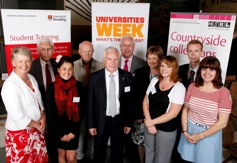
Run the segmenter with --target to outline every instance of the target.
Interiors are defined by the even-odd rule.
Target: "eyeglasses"
[[[131,48],[135,45],[130,45],[122,44],[122,47],[125,48]]]
[[[46,52],[50,52],[54,49],[52,48],[42,48],[38,50],[40,50],[40,51],[45,52],[48,51]]]

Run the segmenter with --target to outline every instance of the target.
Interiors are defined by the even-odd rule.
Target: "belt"
[[[194,122],[190,120],[189,120],[191,123],[199,127],[201,127],[205,129],[211,128],[209,127],[211,126],[204,125]]]

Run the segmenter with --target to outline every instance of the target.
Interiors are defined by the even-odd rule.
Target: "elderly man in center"
[[[110,150],[110,162],[115,163],[123,163],[123,148],[124,136],[130,132],[132,124],[131,111],[132,104],[131,100],[132,82],[132,74],[118,68],[119,60],[119,53],[117,49],[113,47],[109,47],[104,50],[103,57],[103,63],[105,68],[96,72],[91,75],[88,90],[88,125],[90,134],[95,137],[94,150],[94,162],[99,163],[104,163],[105,161],[106,149],[109,137],[111,141]]]

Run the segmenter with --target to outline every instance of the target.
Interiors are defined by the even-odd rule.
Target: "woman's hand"
[[[62,141],[69,142],[68,135],[64,135],[64,136],[59,139]]]
[[[68,137],[68,141],[70,141],[70,140],[75,138],[75,135],[71,133],[70,133],[66,136]]]
[[[203,138],[199,135],[201,134],[194,134],[190,135],[186,132],[183,133],[183,134],[187,140],[188,142],[193,143],[199,143],[197,142]]]
[[[154,125],[149,127],[148,128],[148,132],[151,134],[157,134],[157,130],[155,126]]]
[[[46,132],[45,131],[46,123],[46,116],[44,115],[42,115],[39,121],[40,123],[40,128],[38,130],[42,133]]]

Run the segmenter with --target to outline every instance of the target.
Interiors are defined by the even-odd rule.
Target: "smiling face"
[[[92,58],[94,50],[93,51],[93,47],[91,43],[89,42],[83,42],[83,43],[79,45],[79,48],[78,53],[79,53],[81,57],[84,62],[89,63]]]
[[[160,73],[163,77],[164,78],[170,77],[172,73],[173,68],[164,62],[161,62],[160,69]]]
[[[54,49],[50,43],[51,42],[41,42],[38,47],[37,50],[40,55],[41,59],[45,61],[46,62],[48,62],[52,56],[53,52],[54,54]]]
[[[107,51],[103,59],[103,62],[104,66],[108,72],[109,71],[111,73],[115,72],[117,70],[119,62],[119,55],[118,51],[114,50],[115,49],[111,49]]]
[[[28,56],[21,54],[17,54],[16,56],[15,54],[15,58],[12,60],[12,64],[14,68],[14,72],[20,76],[27,75],[27,74],[30,69],[32,62],[31,58]]]
[[[201,76],[204,82],[212,82],[215,78],[216,74],[216,70],[215,69],[207,68],[202,68],[201,71]]]
[[[149,53],[147,56],[147,62],[149,66],[149,67],[153,69],[153,68],[157,68],[159,64],[159,57],[155,54]]]
[[[121,42],[120,47],[122,55],[125,59],[129,59],[133,54],[133,53],[135,46],[133,41],[132,38],[128,37],[124,37]]]
[[[64,62],[58,69],[58,72],[61,78],[65,80],[68,80],[72,77],[73,73],[73,65],[72,64],[68,62]]]

